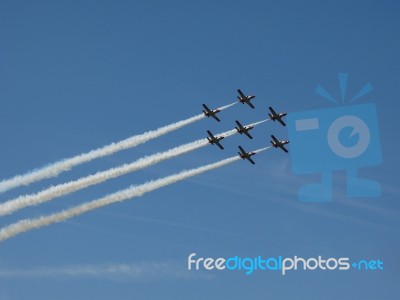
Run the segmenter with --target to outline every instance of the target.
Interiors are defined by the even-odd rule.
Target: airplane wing
[[[284,152],[288,153],[288,150],[283,146],[285,145],[279,145],[279,146]]]
[[[242,154],[245,154],[247,152],[240,146],[238,146],[239,149]]]
[[[273,142],[279,143],[278,139],[273,135],[271,135],[271,138],[275,141]]]
[[[207,129],[207,132],[211,138],[214,138],[214,136],[209,129],[208,131]]]
[[[237,120],[235,121],[239,128],[240,129],[244,129],[244,128],[241,123]]]
[[[240,89],[237,90],[241,97],[241,98],[245,98],[246,97]]]
[[[224,148],[220,143],[218,140],[217,142],[214,143],[219,147],[219,148],[223,150]]]
[[[245,134],[245,135],[251,139],[253,139],[253,137],[247,132],[249,131],[242,132]]]
[[[251,162],[254,166],[255,162],[250,158],[252,157],[250,157],[245,158],[249,161],[250,161],[250,164]]]
[[[280,118],[277,120],[284,126],[286,126],[286,123]]]
[[[205,112],[211,112],[211,110],[206,106],[208,105],[202,104],[203,108],[207,111]]]
[[[250,107],[254,109],[255,107],[254,106],[250,101],[249,99],[248,101],[245,102],[250,106]]]
[[[219,122],[220,122],[220,119],[214,114],[213,113],[212,117]]]
[[[277,114],[272,107],[269,107],[269,109],[273,115],[277,115]]]

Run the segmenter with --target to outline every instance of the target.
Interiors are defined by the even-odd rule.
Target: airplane
[[[286,126],[285,122],[282,120],[282,116],[283,117],[287,115],[287,113],[281,113],[277,114],[272,107],[269,107],[269,109],[271,113],[268,113],[268,115],[270,118],[270,119],[274,121],[277,120],[284,126]]]
[[[212,134],[211,131],[207,130],[207,132],[209,136],[210,137],[207,137],[208,140],[211,145],[216,144],[219,148],[223,150],[224,148],[220,143],[219,141],[225,138],[223,136],[217,137]]]
[[[220,122],[220,120],[216,115],[216,114],[221,111],[218,109],[212,110],[208,108],[205,104],[202,104],[202,105],[204,109],[202,110],[205,116],[210,117],[212,117],[219,122]]]
[[[243,134],[244,134],[251,139],[253,139],[253,137],[247,132],[255,127],[251,126],[244,126],[237,120],[235,121],[238,126],[239,127],[235,127],[235,129],[236,129],[238,133]]]
[[[255,108],[253,104],[249,101],[254,98],[256,97],[254,96],[250,96],[252,95],[247,96],[243,94],[243,92],[239,89],[237,90],[240,96],[237,96],[238,100],[243,104],[245,103],[249,105],[250,107],[254,109]]]
[[[283,140],[279,141],[274,135],[271,135],[271,137],[273,140],[274,141],[270,141],[273,147],[278,148],[278,147],[282,149],[284,152],[288,153],[288,151],[284,146],[284,145],[289,143],[289,141],[287,140]]]
[[[240,151],[239,153],[238,151],[239,156],[243,159],[246,159],[251,162],[254,166],[255,162],[251,159],[251,156],[255,155],[257,153],[253,152],[247,152],[240,146],[238,146],[238,147]]]

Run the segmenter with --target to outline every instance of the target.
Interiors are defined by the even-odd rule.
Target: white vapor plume
[[[221,111],[233,106],[234,105],[238,103],[239,102],[236,102],[229,104],[221,107],[217,109]]]
[[[270,146],[263,148],[253,151],[253,152],[258,153],[262,152],[271,148],[273,146]]]
[[[156,153],[139,159],[131,163],[122,165],[108,170],[99,172],[76,180],[54,186],[51,187],[34,194],[24,195],[0,204],[0,216],[9,214],[25,207],[37,205],[76,191],[80,190],[93,185],[101,183],[110,179],[118,177],[153,165],[200,148],[208,144],[208,140],[205,138],[176,147],[163,152]],[[228,137],[236,133],[235,129],[219,134],[225,137]]]
[[[203,279],[210,278],[202,274],[188,273],[182,263],[178,261],[167,261],[163,262],[153,261],[142,261],[131,263],[110,263],[83,265],[44,266],[27,269],[4,269],[0,270],[0,279],[14,279],[18,280],[23,278],[36,279],[56,280],[61,278],[64,279],[75,279],[79,280],[83,278],[124,282],[125,281],[153,281],[166,280],[175,278],[186,279]]]
[[[204,114],[200,114],[193,117],[168,125],[162,127],[155,130],[149,131],[142,134],[136,135],[121,141],[107,145],[97,149],[69,158],[65,159],[27,173],[22,175],[18,175],[11,178],[0,181],[0,193],[4,192],[22,185],[27,185],[44,179],[58,176],[61,173],[69,170],[73,167],[90,161],[94,159],[110,155],[119,151],[128,149],[149,141],[188,125],[204,118]],[[236,102],[217,108],[222,111],[236,104]]]
[[[0,241],[8,239],[18,234],[65,220],[82,214],[113,203],[120,202],[136,197],[142,196],[144,194],[188,178],[223,166],[241,159],[238,155],[221,161],[200,167],[190,170],[185,170],[179,173],[142,184],[143,185],[134,186],[106,196],[102,198],[88,202],[82,204],[60,212],[34,219],[24,219],[5,227],[0,230]],[[269,147],[268,147],[254,151],[258,153],[270,148]]]
[[[256,126],[265,122],[269,121],[271,119],[267,119],[257,122],[254,123],[249,125],[250,126]]]
[[[119,151],[131,148],[156,138],[195,122],[204,118],[204,114],[199,114],[199,115],[150,131],[137,135],[131,137],[121,141],[107,145],[97,149],[69,158],[51,164],[39,169],[37,169],[22,175],[18,175],[9,179],[6,179],[0,182],[0,193],[4,192],[22,185],[27,185],[44,179],[58,176],[61,173],[69,170],[73,167],[90,161],[94,159],[110,155]]]

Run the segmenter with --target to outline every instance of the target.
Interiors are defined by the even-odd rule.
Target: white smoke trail
[[[61,173],[70,170],[71,168],[80,164],[88,162],[94,159],[110,155],[119,151],[131,148],[161,136],[185,126],[202,119],[205,115],[201,114],[196,116],[165,126],[155,130],[149,131],[139,135],[134,136],[118,142],[110,144],[94,150],[60,161],[22,175],[18,175],[12,178],[4,180],[0,182],[0,193],[4,192],[22,185],[27,185],[48,178],[55,177]]]
[[[80,164],[88,162],[94,159],[110,155],[119,151],[132,148],[138,145],[159,137],[173,131],[200,120],[205,117],[203,113],[199,115],[150,131],[134,136],[118,142],[110,144],[94,150],[54,163],[39,169],[37,169],[22,175],[18,175],[0,182],[0,193],[4,192],[22,185],[27,185],[44,179],[58,176],[61,173],[70,170],[71,168]],[[219,110],[224,110],[236,104],[235,102],[219,108]]]
[[[271,119],[264,119],[266,120],[262,120],[258,122],[256,122],[252,124],[248,125],[249,126],[256,126],[265,122],[269,121]]]
[[[252,152],[259,153],[266,150],[270,149],[272,146],[267,146],[269,147],[262,148],[254,151]]]
[[[166,280],[170,280],[175,278],[184,279],[205,279],[210,278],[205,274],[188,272],[184,265],[179,261],[140,261],[132,263],[114,263],[65,265],[59,266],[46,266],[18,269],[4,269],[4,266],[0,271],[0,279],[47,279],[51,280],[67,278],[72,279],[78,279],[87,278],[117,281],[120,282],[134,282],[132,281],[143,282]]]
[[[221,107],[219,108],[217,109],[221,111],[233,106],[239,102],[235,102]]]
[[[218,168],[241,159],[238,155],[215,163],[196,168],[196,169],[182,171],[182,172],[152,181],[117,192],[96,200],[90,201],[63,211],[34,219],[24,219],[5,227],[0,230],[0,241],[8,239],[16,235],[30,230],[39,228],[71,218],[96,209],[113,203],[120,202],[136,197],[142,196],[144,194],[163,187],[202,173]],[[270,148],[270,146],[256,151],[254,152],[258,153]]]
[[[208,140],[204,138],[199,140],[176,147],[163,152],[156,153],[152,155],[143,157],[129,164],[125,164],[118,167],[103,171],[72,181],[54,186],[34,194],[25,195],[5,202],[0,204],[0,216],[9,214],[25,207],[37,205],[90,186],[101,183],[107,180],[121,176],[150,166],[200,148],[208,144]],[[228,137],[236,133],[236,129],[219,134],[223,136]]]
[[[0,216],[12,213],[25,207],[37,205],[49,201],[53,199],[105,181],[114,178],[145,168],[171,158],[184,154],[202,147],[208,144],[208,139],[201,139],[196,141],[179,146],[166,151],[147,156],[137,160],[137,161],[91,175],[77,180],[51,187],[34,194],[26,195],[10,200],[0,204]],[[234,129],[217,135],[220,136],[228,137],[238,132]],[[264,120],[248,125],[249,126],[255,126],[268,120]]]

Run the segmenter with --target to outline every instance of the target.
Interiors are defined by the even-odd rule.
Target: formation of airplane
[[[202,104],[202,105],[204,109],[202,110],[205,116],[214,118],[216,121],[220,122],[220,120],[216,115],[216,114],[221,111],[218,109],[212,110],[208,108],[206,104]]]
[[[236,91],[239,93],[239,97],[238,95],[237,97],[240,103],[244,104],[245,103],[249,105],[250,107],[254,109],[255,108],[253,104],[249,101],[251,101],[251,99],[255,98],[255,96],[249,95],[248,96],[244,95],[242,91],[239,89]]]
[[[247,152],[240,146],[238,146],[238,147],[240,151],[239,153],[238,151],[239,156],[243,159],[247,159],[248,161],[254,165],[255,163],[251,158],[251,156],[255,155],[257,153],[253,152]]]
[[[289,141],[287,140],[279,140],[273,135],[271,135],[271,137],[273,141],[270,141],[273,147],[278,148],[278,147],[282,149],[284,152],[288,153],[288,151],[284,146],[284,145],[289,143]]]
[[[268,113],[269,118],[274,121],[277,121],[284,126],[287,124],[281,119],[288,114],[284,112],[278,113],[271,107],[269,107],[270,114]],[[246,135],[248,138],[253,139],[253,137],[248,132],[255,127],[250,125],[244,126],[237,120],[235,122],[237,126],[234,127],[238,133]],[[256,96],[249,95],[247,96],[239,89],[236,91],[240,94],[237,97],[240,103],[249,105],[253,109],[255,108],[251,101]],[[207,130],[208,135],[207,140],[212,145],[216,145],[222,150],[225,148],[221,145],[220,140],[224,139],[224,136],[214,136],[210,130]],[[290,142],[286,140],[279,140],[273,135],[271,135],[272,140],[270,142],[274,148],[279,148],[288,154],[288,150],[283,146]],[[210,109],[206,104],[202,104],[204,109],[202,110],[205,116],[214,118],[216,121],[220,122],[220,119],[215,115],[220,112],[220,109]],[[250,163],[255,164],[255,163],[251,157],[257,153],[255,152],[247,152],[240,146],[238,146],[239,150],[238,155],[239,153],[240,158],[248,160]]]
[[[219,141],[225,138],[222,136],[217,137],[212,134],[210,130],[207,130],[207,132],[209,136],[210,137],[207,137],[208,140],[211,145],[215,144],[216,145],[221,149],[223,150],[224,148],[220,143]]]
[[[283,117],[287,115],[287,113],[276,113],[272,107],[269,107],[269,109],[271,113],[268,113],[268,117],[269,116],[271,120],[276,121],[276,120],[282,124],[284,126],[286,126],[285,122],[282,120],[282,116]]]
[[[236,129],[238,133],[243,134],[244,134],[251,139],[253,139],[253,137],[247,132],[255,127],[251,126],[244,126],[237,120],[235,121],[238,127],[235,127],[235,129]]]

